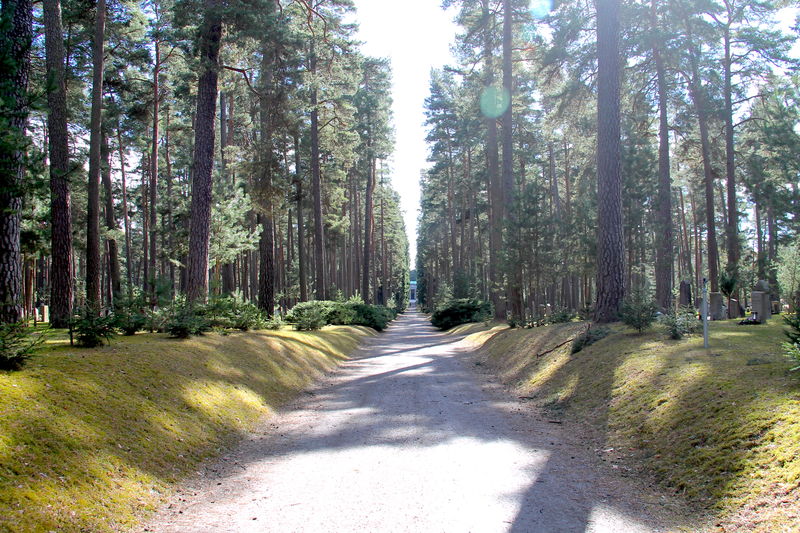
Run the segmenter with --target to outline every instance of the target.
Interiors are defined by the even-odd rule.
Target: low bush
[[[491,308],[490,303],[475,299],[451,299],[445,304],[436,309],[431,316],[431,324],[442,330],[446,330],[465,323],[478,322],[488,319],[491,315]]]
[[[37,335],[32,334],[23,321],[14,323],[0,324],[0,370],[17,370],[21,368],[30,357],[37,346],[43,342],[46,334],[42,333]]]
[[[784,354],[789,358],[796,362],[798,364],[789,371],[795,371],[800,370],[800,308],[793,313],[784,317],[784,322],[790,328],[783,331],[789,340],[783,344]]]
[[[93,348],[101,345],[105,342],[110,342],[110,339],[116,334],[115,325],[115,320],[113,315],[105,316],[98,316],[91,312],[85,311],[73,317],[70,323],[70,329],[75,335],[78,346],[88,348]]]
[[[547,319],[548,324],[554,324],[567,323],[572,321],[578,315],[575,312],[565,308],[557,308]]]
[[[210,330],[210,325],[204,316],[198,312],[198,308],[185,301],[178,301],[165,311],[167,318],[165,322],[164,329],[171,337],[184,339],[194,335],[200,335],[204,332]]]
[[[357,325],[369,327],[381,332],[396,315],[396,310],[383,306],[366,304],[356,298],[348,301],[331,301],[323,300],[304,302],[299,303],[289,311],[286,318],[288,322],[294,323],[297,330],[312,329],[318,329],[325,325]]]
[[[144,301],[140,298],[135,298],[127,299],[122,299],[115,304],[113,315],[114,319],[114,326],[118,329],[122,331],[123,335],[128,336],[134,335],[135,333],[144,329],[148,322],[148,318]]]
[[[575,339],[572,344],[571,349],[571,353],[574,354],[579,352],[584,348],[591,345],[600,340],[608,336],[611,332],[611,331],[608,327],[600,326],[588,329],[585,333]]]
[[[382,331],[396,316],[396,310],[384,306],[364,304],[365,303],[347,303],[348,308],[354,313],[354,318],[349,324],[370,327],[378,331]]]
[[[620,318],[623,323],[631,327],[641,334],[644,330],[650,328],[656,317],[657,305],[653,300],[647,297],[644,291],[635,291],[631,297],[625,299],[620,312]]]
[[[320,329],[327,324],[324,312],[320,306],[311,306],[301,312],[293,316],[293,320],[296,331],[312,331]]]
[[[675,311],[672,311],[660,317],[659,322],[667,335],[672,339],[678,340],[686,336],[697,332],[701,327],[701,323],[697,318],[694,309],[687,307],[682,307]]]

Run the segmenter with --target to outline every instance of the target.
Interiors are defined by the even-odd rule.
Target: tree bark
[[[699,128],[704,176],[706,211],[708,270],[708,277],[710,284],[710,292],[719,292],[718,277],[718,249],[715,222],[714,187],[715,175],[711,160],[711,146],[708,129],[708,117],[709,109],[698,66],[698,59],[699,53],[693,41],[690,27],[687,32],[688,42],[688,48],[691,70],[691,77],[688,81],[690,95],[694,104]]]
[[[298,228],[297,237],[298,261],[298,270],[300,290],[300,302],[308,301],[308,295],[306,273],[306,257],[305,232],[302,201],[303,199],[300,146],[299,137],[296,133],[294,139],[295,163],[295,185],[296,183],[297,221]]]
[[[101,176],[105,195],[105,224],[110,236],[107,239],[109,275],[111,290],[111,300],[112,306],[114,301],[121,294],[121,276],[117,241],[112,232],[118,229],[114,213],[113,191],[111,182],[110,155],[107,134],[102,134],[101,157],[103,165]]]
[[[317,88],[313,88],[311,96],[311,129],[310,133],[311,149],[311,163],[314,229],[315,271],[315,299],[327,299],[327,286],[325,272],[324,226],[322,204],[321,179],[319,144],[318,103]],[[315,50],[312,44],[310,62],[310,67],[312,74],[316,73],[317,61]]]
[[[501,254],[504,219],[503,186],[499,165],[497,121],[495,117],[486,116],[484,120],[486,131],[486,149],[487,175],[489,183],[490,209],[489,290],[491,299],[494,309],[494,317],[499,320],[505,320],[507,313],[506,301],[503,294],[504,290],[502,282]],[[495,80],[493,57],[494,52],[492,44],[490,19],[492,16],[488,0],[483,0],[482,5],[483,16],[485,20],[483,50],[485,63],[484,68],[485,86],[489,88],[494,86]]]
[[[187,298],[192,302],[206,302],[208,294],[209,232],[211,213],[212,191],[212,176],[215,142],[215,120],[218,84],[219,54],[222,29],[222,19],[219,10],[218,0],[206,0],[206,10],[200,36],[199,49],[202,63],[198,86],[195,131],[195,146],[193,160],[192,193],[190,212],[189,253],[187,263]]]
[[[106,11],[106,0],[98,0],[96,11],[93,50],[93,73],[92,100],[90,125],[89,168],[88,199],[87,210],[86,275],[86,306],[88,311],[93,314],[99,313],[101,304],[101,281],[102,267],[100,250],[99,221],[99,211],[100,203],[99,192],[101,177],[101,146],[102,106],[104,55],[104,42]]]
[[[155,61],[153,75],[153,117],[151,154],[150,163],[149,203],[149,263],[148,270],[151,278],[145,281],[149,286],[150,307],[155,307],[157,303],[155,278],[157,278],[156,269],[157,253],[157,208],[159,161],[158,145],[159,141],[159,80],[161,65],[160,44],[157,38],[154,43]]]
[[[60,0],[44,0],[43,9],[45,32],[46,64],[52,90],[48,92],[48,128],[50,175],[51,213],[51,254],[52,260],[50,274],[50,326],[57,328],[64,328],[72,314],[74,273],[72,266],[73,243],[72,231],[71,199],[68,175],[70,173],[66,96],[64,35],[63,35]]]
[[[30,47],[32,39],[32,8],[29,0],[3,0],[0,13],[3,20],[10,22],[7,32],[0,36],[4,63],[4,79],[0,81],[0,87],[4,91],[2,112],[8,116],[9,132],[3,132],[8,137],[3,140],[0,156],[0,323],[14,323],[23,319],[22,296],[22,277],[20,243],[22,196],[21,186],[24,173],[24,150],[27,121],[29,110],[27,91],[30,71]]]
[[[597,173],[598,217],[597,242],[597,294],[594,320],[602,323],[616,320],[624,295],[624,250],[622,225],[620,123],[620,76],[621,60],[619,48],[619,0],[596,0],[597,16],[598,80],[598,121]]]
[[[363,252],[361,296],[365,303],[372,303],[372,297],[370,291],[370,279],[373,242],[373,199],[375,188],[375,160],[371,157],[368,162],[367,182],[365,192],[364,225],[364,245]],[[368,140],[368,151],[370,150]]]
[[[672,207],[669,143],[669,129],[667,109],[667,89],[666,70],[661,52],[661,44],[656,36],[653,41],[652,49],[656,67],[658,97],[659,103],[659,177],[657,195],[657,218],[659,227],[656,233],[655,253],[656,301],[662,310],[669,310],[672,304],[674,240],[673,236]],[[651,20],[652,30],[657,34],[660,26],[656,9],[658,3],[653,0],[651,7]]]

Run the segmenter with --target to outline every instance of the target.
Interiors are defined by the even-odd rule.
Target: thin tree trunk
[[[322,204],[321,178],[319,144],[318,103],[317,88],[313,88],[311,95],[311,130],[310,134],[311,148],[311,163],[312,185],[314,228],[315,274],[315,299],[327,299],[327,286],[325,272],[325,257],[323,215]],[[316,54],[312,43],[310,57],[310,69],[312,74],[316,74],[317,62]]]
[[[120,163],[122,202],[122,214],[124,223],[125,237],[126,271],[128,296],[132,296],[133,282],[132,276],[133,268],[133,263],[131,257],[131,232],[129,212],[128,207],[125,161],[121,130],[118,120],[117,127],[118,155]]]
[[[669,131],[667,103],[667,90],[666,69],[661,53],[661,44],[654,39],[652,48],[656,66],[659,107],[659,176],[657,196],[657,218],[659,227],[656,233],[655,253],[656,301],[663,311],[670,309],[672,304],[674,240],[673,238],[671,178],[670,171],[669,138]],[[657,3],[653,0],[651,4],[651,25],[654,32],[660,27],[656,11]]]
[[[90,127],[89,172],[87,215],[86,270],[86,308],[93,314],[99,313],[101,302],[101,273],[102,267],[100,250],[99,221],[99,192],[101,177],[101,139],[104,51],[104,42],[106,10],[106,0],[97,0],[93,50],[93,77]]]
[[[298,270],[300,290],[300,302],[308,301],[308,297],[306,273],[306,245],[304,221],[302,204],[303,196],[301,165],[301,159],[299,137],[296,133],[294,139],[295,163],[295,176],[297,211],[297,223],[298,227],[297,234],[298,262]]]
[[[160,44],[157,38],[154,43],[155,61],[153,76],[153,117],[151,153],[150,164],[149,203],[149,260],[148,269],[150,276],[153,281],[150,285],[150,307],[156,307],[156,285],[154,281],[157,277],[156,271],[157,253],[157,208],[159,161],[158,145],[159,141],[159,109],[160,105],[159,94],[159,80],[161,65]]]
[[[688,43],[692,73],[689,82],[690,94],[695,106],[699,126],[704,175],[706,210],[708,269],[711,292],[719,292],[718,277],[718,248],[716,234],[714,196],[714,172],[711,161],[711,149],[708,130],[708,106],[697,63],[698,52],[694,44],[690,33]]]
[[[361,296],[365,303],[372,303],[372,296],[370,292],[371,260],[373,241],[373,198],[375,187],[375,160],[371,157],[368,163],[367,182],[365,192],[364,225],[364,243],[363,252]],[[368,152],[370,149],[368,139]]]
[[[109,234],[107,242],[109,274],[111,305],[117,297],[118,298],[121,292],[121,278],[117,240],[112,233],[118,229],[114,214],[113,190],[111,181],[110,154],[108,143],[108,139],[104,132],[102,136],[101,153],[101,157],[103,165],[101,176],[105,195],[105,224]]]
[[[489,182],[490,210],[489,277],[490,298],[494,308],[494,315],[496,319],[505,320],[507,313],[506,300],[503,296],[504,289],[502,282],[501,256],[504,215],[503,183],[499,168],[498,137],[496,116],[486,116],[484,120],[486,131],[486,146],[487,178]],[[488,0],[482,0],[482,15],[486,19],[484,31],[484,52],[485,70],[484,75],[486,88],[494,87],[495,77],[493,58],[494,54],[491,36],[491,25],[488,20],[492,17]]]
[[[73,252],[71,201],[69,181],[69,152],[67,119],[64,40],[60,0],[43,0],[43,9],[45,32],[46,64],[50,79],[52,90],[48,92],[48,116],[47,123],[49,147],[51,208],[51,255],[52,259],[50,281],[50,326],[57,328],[64,328],[72,314],[74,273],[71,260]]]

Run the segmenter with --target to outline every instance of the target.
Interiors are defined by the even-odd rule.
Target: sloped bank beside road
[[[192,475],[203,460],[217,455],[267,415],[348,357],[364,337],[375,333],[370,328],[338,326],[315,332],[271,331],[205,335],[181,342],[156,333],[117,338],[111,345],[96,349],[73,349],[63,340],[51,343],[20,372],[0,372],[0,531],[28,532],[49,531],[122,531],[136,524],[145,513],[159,505],[180,480]]]
[[[787,372],[791,365],[781,354],[782,320],[775,316],[767,326],[739,327],[734,321],[716,322],[711,327],[711,350],[703,350],[701,337],[672,341],[656,330],[638,336],[621,326],[614,327],[614,334],[573,355],[568,340],[584,331],[586,324],[576,322],[531,329],[512,330],[504,326],[465,325],[450,331],[467,335],[466,342],[480,348],[476,367],[497,376],[533,409],[541,409],[545,417],[590,435],[588,444],[617,469],[651,477],[686,500],[698,515],[709,514],[712,531],[799,531],[800,516],[800,376]]]

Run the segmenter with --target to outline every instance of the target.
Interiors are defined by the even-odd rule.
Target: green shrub
[[[574,354],[579,352],[584,348],[608,336],[612,332],[608,327],[600,326],[588,329],[585,333],[575,339],[572,344],[571,349],[571,353]]]
[[[31,334],[24,322],[15,322],[17,323],[0,324],[0,370],[17,370],[21,368],[30,357],[37,346],[44,342],[45,337],[45,333],[35,335]]]
[[[84,312],[74,316],[70,323],[70,328],[74,332],[78,346],[88,348],[93,348],[101,345],[105,342],[110,342],[110,339],[116,334],[115,327],[115,319],[113,315],[105,316],[98,316],[90,312]]]
[[[465,323],[478,322],[488,319],[491,315],[491,307],[489,303],[474,299],[453,299],[436,309],[431,316],[431,324],[442,330],[446,330]]]
[[[288,312],[287,321],[293,323],[298,330],[318,329],[327,324],[340,325],[357,325],[369,327],[381,331],[386,327],[388,323],[396,317],[396,311],[387,307],[362,303],[360,299],[351,299],[347,301],[327,301],[323,300],[304,302],[299,303]]]
[[[284,326],[284,322],[281,317],[277,315],[269,319],[264,319],[259,329],[272,330],[280,330]]]
[[[625,299],[622,306],[620,314],[620,318],[623,323],[631,327],[640,333],[651,326],[655,319],[657,308],[656,302],[647,297],[644,291],[635,291],[630,297]]]
[[[172,337],[185,339],[193,335],[200,335],[204,332],[210,330],[210,325],[204,316],[198,312],[198,308],[187,302],[179,300],[166,310],[167,317],[164,328],[167,333]]]
[[[789,340],[788,342],[783,343],[784,352],[786,356],[798,363],[799,364],[790,370],[795,371],[800,370],[800,309],[797,309],[794,314],[789,314],[784,317],[784,321],[790,328],[784,332]]]
[[[370,327],[378,331],[383,331],[389,323],[396,318],[396,312],[392,309],[382,306],[365,304],[361,303],[359,304],[348,304],[355,316],[350,324]]]
[[[301,331],[311,331],[318,330],[327,324],[325,316],[320,306],[310,306],[301,313],[295,315],[293,320],[296,330]]]
[[[569,310],[565,308],[557,308],[547,319],[548,324],[554,324],[567,323],[572,321],[577,315],[574,311]]]
[[[130,336],[143,329],[147,324],[148,320],[145,302],[140,298],[135,298],[129,299],[125,298],[118,301],[115,305],[113,314],[115,327],[123,332],[123,335]]]
[[[690,307],[681,307],[676,311],[672,311],[660,317],[659,322],[664,329],[666,334],[671,338],[677,340],[696,332],[700,329],[701,323],[697,318],[694,310]]]

